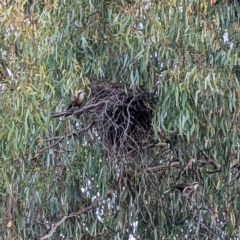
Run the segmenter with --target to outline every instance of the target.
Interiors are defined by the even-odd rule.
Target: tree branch
[[[47,239],[52,236],[52,235],[55,231],[57,227],[61,225],[63,222],[69,218],[75,217],[85,213],[89,211],[95,207],[96,207],[98,203],[101,199],[101,197],[96,197],[98,198],[95,198],[92,204],[88,207],[84,209],[77,212],[70,213],[70,214],[65,216],[59,221],[53,224],[52,223],[52,227],[48,234],[47,234],[40,238],[40,240],[44,240]]]

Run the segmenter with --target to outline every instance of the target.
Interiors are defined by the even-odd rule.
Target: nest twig
[[[85,106],[54,114],[51,116],[54,118],[62,116],[79,116],[83,114],[89,114],[91,120],[95,122],[94,128],[98,133],[102,142],[107,150],[116,157],[123,156],[127,154],[132,154],[136,152],[139,152],[147,146],[150,146],[153,142],[153,135],[152,124],[154,100],[153,96],[141,88],[134,90],[128,89],[124,91],[123,89],[115,85],[100,85],[92,92],[90,100],[86,102]]]

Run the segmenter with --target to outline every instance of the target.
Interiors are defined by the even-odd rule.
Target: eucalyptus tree
[[[1,205],[1,235],[5,239],[180,239],[186,238],[205,239],[239,237],[239,149],[239,106],[240,50],[239,2],[235,0],[205,1],[190,0],[180,1],[127,0],[109,1],[96,0],[44,1],[6,1],[0,4],[0,72],[1,76],[0,113]],[[81,108],[66,111],[70,98],[78,89],[84,89],[87,95]]]

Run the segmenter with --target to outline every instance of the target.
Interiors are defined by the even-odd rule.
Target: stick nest
[[[89,125],[100,137],[100,141],[108,152],[115,157],[122,157],[130,154],[131,155],[137,152],[140,152],[153,141],[153,135],[152,124],[154,101],[154,97],[143,89],[140,88],[135,90],[128,89],[124,90],[118,86],[114,85],[100,85],[94,89],[91,95],[91,99],[86,101],[85,105],[79,109],[70,109],[70,111],[62,112],[62,114],[53,114],[52,117],[66,116],[73,115],[78,116],[84,114],[88,114],[93,123]]]

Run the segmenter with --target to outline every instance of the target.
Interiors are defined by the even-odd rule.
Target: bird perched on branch
[[[75,96],[72,98],[70,103],[69,104],[68,108],[65,110],[68,110],[74,107],[81,107],[82,103],[83,105],[84,97],[87,94],[83,91],[85,90],[80,90],[78,91],[77,92],[77,96]]]
[[[192,195],[192,194],[197,188],[199,184],[197,183],[199,182],[195,182],[191,183],[184,183],[178,184],[174,186],[170,189],[164,192],[164,194],[170,191],[176,190],[180,192],[181,193],[183,194],[181,195],[187,196]]]

